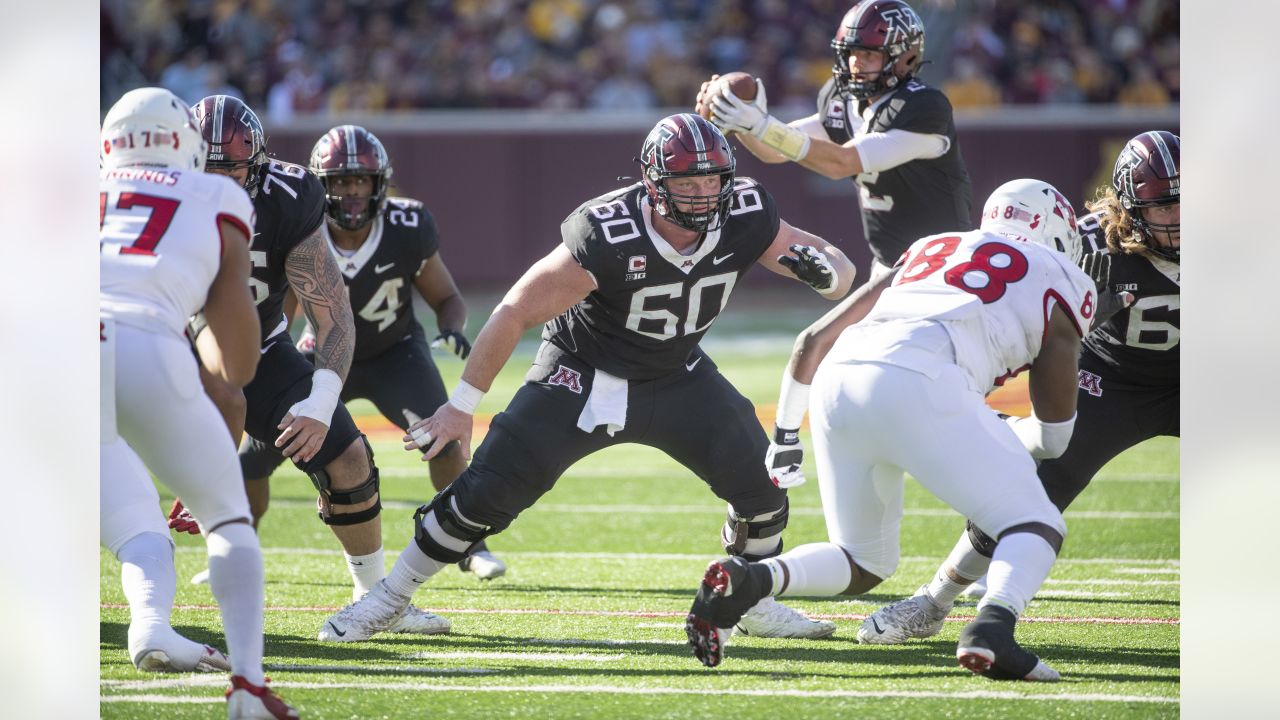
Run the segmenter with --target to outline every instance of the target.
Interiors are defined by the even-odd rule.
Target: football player
[[[323,235],[346,283],[355,318],[356,337],[354,359],[340,396],[343,403],[357,398],[369,398],[386,418],[405,431],[411,423],[430,415],[448,399],[442,379],[432,359],[423,328],[414,315],[412,294],[417,291],[435,312],[440,333],[431,342],[451,345],[458,356],[465,359],[471,346],[463,333],[467,308],[439,251],[439,237],[435,219],[419,200],[388,196],[392,167],[384,147],[374,134],[359,126],[343,125],[328,130],[313,147],[308,168],[325,186],[327,195]],[[242,449],[241,458],[246,477],[257,479],[262,487],[283,458],[273,445],[252,439]],[[461,453],[454,444],[429,461],[431,483],[441,491],[466,468]],[[486,580],[502,575],[507,567],[482,545],[459,564]],[[297,346],[310,361],[314,356],[316,335],[308,325]],[[266,509],[265,504],[253,507],[256,523]],[[285,303],[289,316],[293,313],[292,294]]]
[[[745,272],[757,265],[802,280],[831,300],[844,295],[853,283],[854,267],[838,249],[782,220],[770,194],[755,180],[736,177],[734,155],[722,132],[695,114],[678,114],[662,119],[647,136],[641,151],[642,181],[591,199],[569,214],[561,227],[562,243],[531,267],[506,295],[477,337],[461,379],[450,398],[432,417],[410,426],[405,449],[426,448],[429,460],[455,440],[469,453],[474,410],[526,330],[543,324],[543,340],[531,370],[505,411],[495,417],[471,464],[452,484],[416,513],[413,542],[402,552],[390,575],[365,597],[329,618],[321,640],[359,641],[384,630],[420,585],[488,536],[500,532],[555,484],[560,475],[578,460],[605,447],[631,442],[660,448],[689,469],[730,505],[721,538],[728,552],[759,560],[779,553],[788,516],[786,491],[772,483],[761,463],[768,443],[750,402],[729,383],[698,345]],[[742,626],[753,635],[822,638],[835,630],[833,622],[817,622],[769,600],[744,615]]]
[[[698,107],[709,110],[712,121],[725,132],[732,133],[756,156],[768,163],[791,161],[832,179],[851,178],[858,189],[864,233],[876,261],[869,282],[892,266],[911,243],[926,235],[970,229],[971,184],[957,141],[952,108],[944,93],[914,78],[924,60],[925,26],[914,10],[903,0],[865,0],[854,5],[843,17],[831,43],[835,56],[833,76],[819,91],[816,114],[785,124],[768,114],[765,86],[758,79],[756,98],[745,102],[712,81],[703,84],[697,100]]]
[[[218,412],[200,389],[197,363],[182,335],[188,317],[203,306],[207,320],[205,369],[236,388],[250,381],[258,361],[258,322],[247,287],[250,263],[247,247],[254,223],[252,203],[242,187],[224,178],[203,174],[206,148],[188,107],[167,89],[144,88],[126,93],[108,112],[102,129],[100,192],[101,541],[122,563],[121,579],[130,608],[128,651],[138,669],[177,672],[231,670],[231,687],[228,691],[228,718],[297,718],[297,713],[267,688],[263,668],[263,564],[232,445],[222,433]],[[159,498],[148,471],[188,500],[206,538],[212,589],[222,614],[230,656],[177,635],[169,620],[176,588],[172,541],[158,507]]]
[[[1014,180],[999,187],[988,200],[981,230],[922,238],[911,246],[895,271],[864,287],[800,335],[787,370],[778,412],[797,428],[807,407],[812,416],[814,450],[829,542],[804,545],[761,563],[734,556],[709,565],[685,626],[696,656],[709,667],[719,664],[727,638],[742,612],[763,597],[783,595],[860,595],[882,583],[898,566],[904,471],[995,539],[992,584],[975,620],[962,630],[956,657],[964,667],[995,679],[1057,680],[1059,675],[1014,640],[1015,621],[1049,573],[1066,532],[1065,523],[1037,480],[1033,458],[1061,455],[1075,424],[1077,363],[1081,340],[1099,306],[1094,281],[1076,265],[1082,251],[1072,208],[1055,188],[1038,180]],[[985,406],[984,395],[1008,378],[1028,368],[1035,416],[1003,422]]]
[[[338,397],[354,356],[355,328],[346,286],[323,233],[327,193],[320,181],[303,166],[267,159],[263,127],[253,110],[236,98],[218,94],[204,98],[193,107],[202,136],[208,144],[207,170],[232,177],[252,197],[257,221],[250,247],[252,273],[249,282],[260,320],[262,356],[254,379],[241,392],[204,373],[205,389],[229,418],[243,417],[243,431],[256,440],[275,446],[311,479],[319,493],[320,517],[342,544],[356,593],[363,593],[384,576],[378,473],[371,447]],[[317,337],[314,364],[294,347],[283,308],[285,293],[291,288]],[[443,619],[410,607],[396,623],[404,631],[435,633],[447,626]],[[266,483],[249,483],[245,489],[258,506],[265,506]],[[197,318],[189,332],[201,352],[205,351]]]
[[[1041,462],[1037,473],[1052,503],[1064,511],[1105,464],[1130,447],[1157,436],[1179,436],[1180,214],[1180,137],[1165,131],[1149,131],[1130,139],[1116,159],[1111,187],[1102,188],[1079,225],[1089,252],[1084,265],[1113,292],[1129,292],[1137,301],[1099,325],[1085,339],[1080,360],[1077,397],[1078,420],[1069,444],[1062,456]],[[935,576],[911,597],[877,610],[859,629],[859,642],[891,644],[938,634],[959,593],[981,595],[989,588],[979,579],[988,571],[995,540],[971,523]]]

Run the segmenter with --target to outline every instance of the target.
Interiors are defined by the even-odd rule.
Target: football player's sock
[[[933,580],[928,584],[926,592],[939,607],[944,607],[954,602],[959,595],[974,581],[986,573],[992,559],[982,555],[974,548],[969,534],[966,530],[961,536],[946,560],[939,568]],[[951,572],[970,581],[965,583],[958,583],[950,577]]]
[[[141,647],[154,637],[166,637],[171,634],[170,617],[176,591],[176,572],[174,566],[172,545],[169,538],[154,532],[145,532],[129,540],[116,555],[122,564],[121,581],[129,606],[131,619],[128,632],[130,655],[147,648]]]
[[[840,547],[831,543],[814,543],[800,546],[777,557],[761,561],[770,571],[773,580],[771,594],[776,596],[789,595],[833,596],[839,594],[849,586],[851,579],[851,571],[848,557]]]
[[[400,554],[391,572],[386,579],[388,589],[397,594],[411,598],[415,591],[432,576],[449,565],[437,561],[423,553],[415,542],[410,542]]]
[[[258,538],[252,527],[246,523],[227,523],[207,533],[210,589],[219,603],[233,676],[238,674],[255,685],[262,685],[264,680],[262,664],[263,638],[264,570]]]
[[[1056,552],[1045,539],[1033,533],[1013,533],[1001,538],[996,548],[987,574],[988,590],[978,605],[979,612],[988,605],[1003,607],[1020,616],[1048,575],[1056,559]]]
[[[353,581],[352,595],[354,601],[362,597],[385,576],[384,549],[380,546],[375,552],[364,555],[354,556],[343,552]]]

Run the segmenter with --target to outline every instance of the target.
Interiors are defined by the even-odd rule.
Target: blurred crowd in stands
[[[159,84],[192,102],[210,93],[241,96],[268,121],[285,121],[297,114],[395,111],[444,108],[637,109],[690,106],[701,82],[712,73],[744,70],[765,79],[771,110],[786,118],[812,113],[817,89],[831,76],[830,41],[851,0],[268,0],[101,0],[101,77],[103,111],[123,92],[142,85]],[[1179,99],[1179,19],[1178,0],[909,0],[926,24],[926,81],[941,86],[958,108],[1081,102],[1165,107]]]

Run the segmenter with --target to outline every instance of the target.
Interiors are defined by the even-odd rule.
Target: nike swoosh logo
[[[736,253],[730,253],[723,256],[718,257],[714,257],[712,260],[713,265],[718,265],[733,256]]]
[[[696,357],[691,363],[686,364],[687,371],[693,371],[696,366],[702,358],[700,355],[697,359]]]
[[[392,268],[395,264],[394,262],[388,264],[384,266],[375,266],[374,270],[375,274],[380,274]]]
[[[331,621],[327,623],[334,631],[338,636],[342,637],[346,635],[346,632],[339,629]]]
[[[873,626],[878,634],[883,634],[884,631],[873,618],[870,618]]]

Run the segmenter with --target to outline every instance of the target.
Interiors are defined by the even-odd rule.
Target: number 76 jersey
[[[980,230],[963,233],[933,236],[918,240],[905,252],[892,286],[886,289],[862,325],[898,320],[938,322],[947,331],[955,351],[957,364],[969,375],[971,388],[985,394],[1027,368],[1039,353],[1053,307],[1061,307],[1082,337],[1089,331],[1097,300],[1094,282],[1064,254],[1043,246]]]

